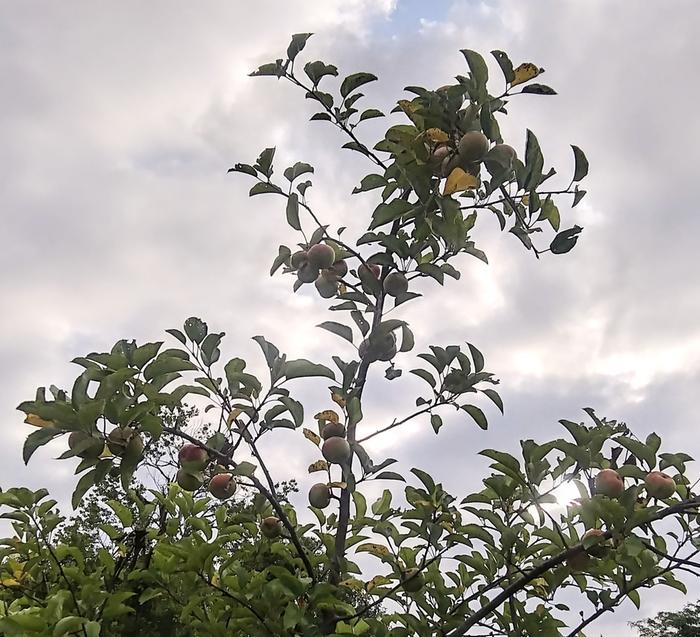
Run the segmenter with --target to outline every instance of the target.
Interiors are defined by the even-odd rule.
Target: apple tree
[[[366,209],[362,234],[328,224],[313,202],[314,167],[306,162],[278,167],[274,148],[265,148],[252,163],[236,163],[229,171],[251,181],[250,195],[276,198],[289,227],[289,240],[274,257],[270,274],[287,278],[294,293],[304,286],[329,314],[319,327],[339,337],[337,354],[322,362],[292,357],[260,335],[255,337],[268,372],[260,379],[242,358],[222,359],[224,334],[194,316],[169,333],[170,343],[120,340],[109,350],[73,359],[82,370],[70,390],[41,388],[18,408],[37,429],[27,437],[23,452],[26,463],[40,446],[57,439],[65,450],[60,459],[78,459],[73,507],[105,481],[117,477],[124,501],[114,499],[114,519],[99,526],[109,541],[88,555],[46,491],[7,487],[0,495],[0,505],[15,534],[1,541],[0,627],[5,635],[107,635],[127,632],[128,618],[167,607],[172,623],[159,634],[223,636],[363,635],[380,637],[488,635],[580,636],[594,620],[628,600],[639,607],[644,590],[661,585],[684,590],[679,574],[698,571],[698,500],[686,471],[690,456],[666,450],[656,433],[640,440],[626,424],[586,409],[584,422],[563,420],[561,437],[551,440],[522,439],[518,456],[491,448],[479,452],[492,463],[478,491],[449,494],[436,475],[367,453],[367,440],[393,434],[414,419],[439,436],[448,413],[486,430],[488,413],[503,409],[497,379],[474,343],[428,345],[402,317],[403,306],[439,289],[473,259],[488,260],[473,238],[476,224],[497,224],[547,268],[575,247],[582,228],[565,220],[586,193],[579,185],[589,172],[586,156],[576,145],[566,179],[547,166],[536,135],[527,129],[523,141],[503,138],[498,124],[519,99],[547,99],[556,92],[538,81],[544,70],[529,62],[514,65],[504,51],[493,51],[492,69],[478,52],[464,49],[465,73],[436,90],[410,85],[390,115],[366,104],[361,89],[378,78],[367,71],[340,77],[338,67],[319,60],[299,61],[311,34],[294,34],[284,56],[251,73],[291,83],[318,109],[310,119],[337,128],[346,150],[364,158],[371,168],[353,191]],[[308,493],[309,508],[296,509],[283,483],[301,476],[285,475],[261,452],[261,440],[275,437],[282,428],[308,439],[308,472],[318,477]],[[404,383],[411,373],[424,389],[388,422],[378,425],[364,391],[368,383]],[[166,488],[150,482],[145,472],[154,447],[173,458]],[[167,414],[185,406],[195,399],[208,420],[206,434]],[[327,404],[309,406],[300,399],[304,383],[327,384]],[[387,117],[393,121],[376,144],[366,140],[367,121]],[[556,504],[563,484],[579,492],[572,502]]]

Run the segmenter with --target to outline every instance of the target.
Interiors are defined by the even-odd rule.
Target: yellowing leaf
[[[366,591],[370,592],[376,587],[392,583],[392,580],[386,577],[381,575],[377,575],[368,582],[366,586]]]
[[[10,587],[16,587],[21,586],[20,582],[13,578],[6,578],[4,579],[0,579],[0,584],[1,586]]]
[[[241,415],[243,409],[237,408],[231,410],[226,420],[226,425],[230,428],[233,422]]]
[[[356,552],[367,552],[377,557],[383,558],[389,556],[390,552],[388,548],[382,545],[374,543],[363,543],[356,548]]]
[[[220,583],[220,578],[218,574],[214,574],[211,578],[211,582],[213,586],[218,586]]]
[[[510,85],[514,86],[529,81],[544,72],[544,69],[538,67],[532,63],[523,63],[514,69],[514,78]]]
[[[327,485],[331,488],[337,488],[346,489],[347,487],[347,483],[343,481],[339,481],[341,482],[332,482]]]
[[[38,427],[47,428],[55,428],[55,423],[52,421],[45,420],[34,414],[27,414],[24,422],[31,425]]]
[[[346,404],[346,402],[345,398],[344,398],[338,394],[332,392],[331,399],[342,408],[345,408]]]
[[[308,470],[309,473],[328,470],[329,466],[325,460],[321,459],[309,465]]]
[[[303,432],[304,436],[318,446],[319,445],[320,445],[321,440],[320,436],[309,429],[307,428],[303,428]]]
[[[428,139],[433,142],[442,143],[449,141],[449,135],[441,129],[437,128],[430,128],[425,131],[425,134]]]
[[[99,457],[102,458],[106,458],[113,457],[113,455],[107,445],[105,445]]]
[[[467,172],[460,167],[455,167],[447,178],[443,191],[443,195],[450,195],[456,192],[463,191],[479,187],[480,182],[479,178]]]
[[[339,585],[348,588],[359,591],[361,591],[365,589],[363,582],[355,578],[349,578],[339,582]]]
[[[321,421],[326,421],[334,423],[339,423],[339,416],[335,411],[331,410],[326,410],[318,413],[314,416],[315,419]]]

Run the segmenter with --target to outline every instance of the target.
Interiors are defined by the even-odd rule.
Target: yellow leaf
[[[213,576],[212,574],[211,581],[212,585],[217,586],[218,586],[220,582],[220,578],[218,574],[214,574]]]
[[[523,63],[514,69],[514,79],[510,85],[513,86],[526,82],[536,77],[540,74],[544,72],[544,69],[538,67],[532,63]]]
[[[303,432],[304,436],[318,446],[319,445],[320,445],[321,440],[320,436],[309,429],[307,428],[303,428]]]
[[[430,141],[438,143],[443,143],[449,141],[449,135],[441,129],[437,128],[430,128],[425,131],[425,135]]]
[[[374,543],[363,543],[356,548],[356,552],[367,552],[377,557],[383,558],[389,556],[390,552],[388,548],[382,545]]]
[[[359,591],[361,591],[365,589],[363,582],[355,578],[349,578],[339,582],[339,585],[348,588]]]
[[[226,425],[230,428],[233,422],[241,415],[243,409],[237,408],[231,410],[226,420]]]
[[[326,410],[318,413],[314,416],[315,419],[321,421],[326,421],[334,423],[339,423],[339,416],[335,411],[331,410]]]
[[[38,427],[45,428],[55,428],[55,423],[52,421],[45,420],[34,414],[27,414],[24,422],[31,425]]]
[[[10,587],[14,587],[21,586],[20,582],[13,578],[6,578],[0,580],[0,584],[1,586]]]
[[[391,584],[392,580],[382,575],[378,575],[374,577],[367,583],[366,588],[367,592],[371,592],[375,588],[387,584]]]
[[[480,182],[479,178],[467,172],[460,167],[455,167],[447,178],[442,195],[450,195],[456,192],[462,191],[479,187]]]
[[[328,470],[329,466],[325,460],[321,459],[309,465],[308,470],[309,473]]]
[[[529,194],[526,194],[521,197],[521,203],[526,206],[530,205],[529,204],[529,198],[530,200]]]
[[[105,445],[99,457],[102,458],[106,458],[113,457],[113,455],[107,445]]]
[[[338,394],[332,392],[331,399],[342,408],[345,408],[346,404],[346,402],[345,398],[344,398]]]

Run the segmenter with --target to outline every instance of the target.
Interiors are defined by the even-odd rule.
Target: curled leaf
[[[456,167],[447,178],[443,191],[443,195],[447,196],[457,192],[477,188],[480,182],[479,178],[467,172],[460,167]]]
[[[309,465],[308,469],[308,473],[311,473],[328,470],[329,466],[325,460],[321,459]]]
[[[320,445],[321,439],[319,435],[307,428],[303,428],[303,432],[304,436],[316,445]]]

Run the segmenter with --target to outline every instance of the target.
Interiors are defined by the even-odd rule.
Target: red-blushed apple
[[[260,531],[266,538],[271,539],[277,538],[281,533],[281,522],[276,516],[270,516],[263,519],[260,524]]]
[[[297,273],[297,277],[300,282],[305,283],[312,283],[319,277],[320,271],[319,269],[308,262],[304,262],[299,266]]]
[[[664,500],[671,497],[676,492],[676,484],[672,477],[661,471],[651,471],[645,478],[645,484],[648,495],[651,497]]]
[[[403,588],[406,592],[413,593],[419,592],[423,587],[425,583],[425,579],[423,573],[417,568],[410,568],[402,571],[402,578]]]
[[[212,477],[209,483],[209,492],[218,499],[223,500],[230,498],[235,493],[237,486],[235,478],[231,473],[218,473]]]
[[[351,455],[351,449],[349,444],[344,438],[338,437],[333,437],[326,439],[322,446],[322,454],[329,463],[341,464],[348,461]]]
[[[331,494],[329,487],[324,483],[316,483],[310,488],[308,496],[309,502],[312,507],[322,509],[326,507],[330,504]]]
[[[321,433],[321,437],[325,440],[334,437],[344,437],[346,433],[345,426],[340,423],[332,423],[332,422],[323,427]]]
[[[378,264],[372,263],[368,263],[367,265],[363,264],[360,265],[357,270],[358,276],[361,280],[367,277],[372,277],[376,279],[380,277],[381,272],[381,268]]]
[[[601,494],[611,498],[617,498],[624,492],[624,483],[622,478],[617,471],[610,469],[603,469],[596,475],[594,483],[596,494]]]
[[[334,249],[329,245],[321,243],[311,246],[307,252],[307,259],[309,264],[317,269],[328,268],[332,266],[336,259]]]
[[[206,467],[209,461],[208,454],[206,450],[192,443],[186,443],[179,449],[178,460],[181,467],[193,471],[201,471]]]
[[[329,270],[335,278],[341,278],[345,276],[348,272],[348,267],[347,263],[344,259],[340,259],[333,264]]]
[[[182,468],[178,470],[176,477],[176,481],[181,488],[186,491],[195,491],[201,487],[203,483],[203,476],[199,473]]]

